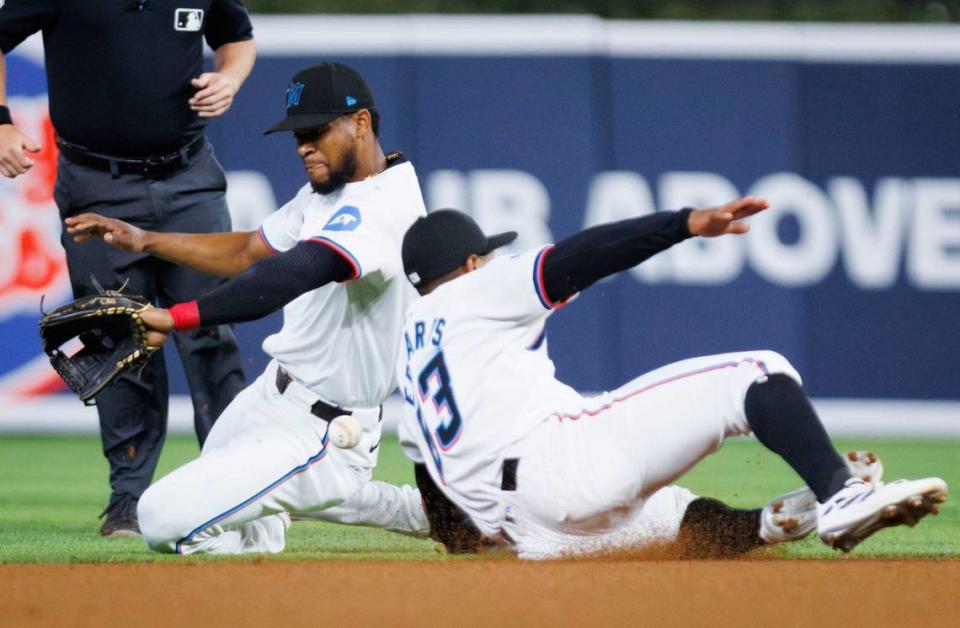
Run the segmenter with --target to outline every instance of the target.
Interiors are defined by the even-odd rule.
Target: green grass
[[[0,437],[0,563],[135,562],[247,560],[251,558],[178,557],[149,552],[140,540],[104,539],[97,534],[100,521],[96,518],[108,499],[107,468],[97,437]],[[784,463],[751,440],[728,442],[721,452],[707,459],[679,482],[701,495],[717,497],[735,506],[756,507],[776,495],[800,486],[798,478]],[[295,522],[289,534],[287,551],[267,560],[358,559],[441,559],[432,543],[377,530],[303,521]],[[940,516],[927,519],[914,529],[904,528],[883,531],[863,544],[852,555],[859,557],[960,557],[960,507],[947,502]],[[960,441],[862,440],[838,442],[838,448],[868,448],[878,453],[884,461],[887,478],[939,475],[953,486],[960,487]],[[395,442],[385,439],[375,477],[394,482],[412,482],[412,471]],[[185,436],[168,439],[158,471],[158,477],[198,455],[195,441]],[[767,550],[762,554],[801,558],[823,558],[839,556],[812,537],[804,541]]]

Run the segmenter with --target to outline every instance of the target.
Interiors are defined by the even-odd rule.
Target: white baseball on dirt
[[[360,441],[363,433],[363,429],[357,419],[349,415],[342,415],[333,419],[330,423],[328,430],[328,435],[329,439],[336,447],[346,449],[355,447]]]

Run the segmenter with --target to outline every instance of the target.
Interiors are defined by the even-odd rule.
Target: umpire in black
[[[60,150],[55,196],[62,218],[75,213],[92,211],[154,230],[199,233],[231,230],[225,198],[226,177],[203,133],[207,119],[224,114],[254,64],[255,52],[249,16],[240,0],[6,0],[0,7],[0,50],[5,55],[32,33],[42,30],[49,88],[50,112]],[[158,353],[140,376],[127,376],[97,398],[103,449],[109,462],[112,493],[100,532],[105,536],[139,535],[136,502],[150,483],[166,433],[168,385],[164,359]],[[218,280],[147,256],[122,253],[100,242],[78,246],[71,237],[63,237],[74,296],[93,293],[92,275],[107,289],[127,283],[126,292],[144,295],[162,305],[190,300],[212,289]],[[216,417],[243,387],[244,380],[237,342],[229,327],[221,326],[177,335],[176,344],[190,384],[197,435],[202,445]],[[14,126],[7,106],[5,57],[0,57],[0,173],[12,179],[34,165],[30,155],[41,147]],[[214,51],[214,72],[203,72],[203,39]]]

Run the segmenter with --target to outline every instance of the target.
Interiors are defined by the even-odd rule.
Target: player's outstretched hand
[[[688,229],[693,236],[714,237],[726,234],[742,234],[749,231],[749,225],[739,221],[756,214],[768,208],[770,204],[765,200],[752,197],[745,197],[718,207],[695,210],[688,217]]]
[[[215,72],[203,73],[191,81],[192,86],[199,91],[188,101],[190,108],[198,113],[199,117],[208,118],[219,116],[228,110],[232,103],[235,95],[239,91],[240,83],[235,79],[225,74]]]
[[[140,317],[147,328],[147,342],[149,346],[159,348],[167,339],[170,333],[173,329],[173,320],[167,309],[152,307],[148,307],[140,312]]]
[[[80,242],[99,237],[112,246],[127,252],[138,253],[143,251],[145,243],[145,232],[137,227],[120,220],[105,217],[95,213],[84,213],[69,217],[64,220],[68,233],[73,235],[75,241]]]
[[[13,178],[28,171],[36,162],[25,153],[37,153],[42,147],[11,124],[2,124],[0,128],[0,174],[9,178]]]

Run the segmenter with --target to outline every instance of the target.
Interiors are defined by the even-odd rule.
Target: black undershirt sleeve
[[[689,215],[693,210],[685,209],[674,212],[660,212],[638,218],[599,225],[582,231],[556,244],[545,257],[543,269],[544,288],[549,299],[553,302],[562,302],[601,279],[632,267],[677,243],[691,237],[687,225]]]
[[[354,269],[341,255],[325,245],[304,240],[288,251],[258,261],[241,274],[197,299],[197,304],[202,326],[243,322],[258,319],[277,311],[298,296],[331,282],[345,281],[353,277]]]

